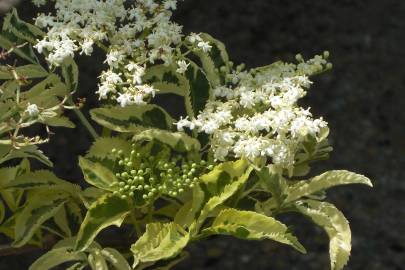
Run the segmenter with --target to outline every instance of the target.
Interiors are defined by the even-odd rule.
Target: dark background
[[[405,270],[405,264],[405,142],[405,88],[405,38],[405,1],[399,0],[299,0],[216,0],[187,0],[180,4],[174,19],[185,27],[185,32],[207,32],[226,43],[231,59],[236,63],[245,62],[248,67],[265,65],[278,60],[293,61],[295,54],[302,53],[307,59],[325,50],[330,51],[334,69],[313,79],[314,84],[304,102],[311,107],[314,114],[325,118],[329,123],[331,130],[331,143],[335,149],[330,160],[317,165],[316,170],[346,169],[361,173],[371,178],[374,184],[373,189],[361,186],[349,186],[336,188],[328,192],[328,200],[336,204],[350,221],[353,235],[352,255],[346,270]],[[225,237],[218,237],[190,246],[192,257],[179,265],[176,269],[222,269],[321,270],[329,268],[328,241],[325,233],[300,216],[283,218],[290,225],[294,225],[297,236],[307,248],[308,254],[302,255],[291,249],[269,241],[255,242],[243,241]],[[45,146],[44,150],[53,160],[58,175],[74,181],[81,178],[77,165],[71,161],[88,149],[91,140],[85,130],[79,127],[74,130],[59,130],[50,145]],[[94,106],[96,101],[94,97],[101,65],[88,58],[80,58],[81,78],[80,96],[88,98],[87,106]],[[0,269],[25,269],[38,254],[0,258]],[[19,9],[22,17],[29,18],[35,14],[35,9],[24,0]]]

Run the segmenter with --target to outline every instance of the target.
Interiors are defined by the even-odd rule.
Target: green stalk
[[[98,134],[90,123],[84,115],[79,108],[75,108],[74,110],[73,108],[74,113],[76,114],[80,121],[83,125],[88,131],[93,138],[95,139],[99,138],[99,136]],[[70,105],[75,106],[75,105],[71,99],[70,99],[66,102]]]

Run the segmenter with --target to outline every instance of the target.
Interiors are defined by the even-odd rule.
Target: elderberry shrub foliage
[[[328,145],[328,124],[321,118],[314,118],[308,109],[297,104],[311,84],[310,77],[330,69],[327,52],[306,61],[298,54],[296,64],[280,62],[248,70],[242,65],[236,66],[230,61],[224,45],[206,33],[182,34],[182,27],[169,19],[178,2],[174,0],[99,1],[33,0],[35,5],[54,4],[54,13],[37,15],[34,24],[22,21],[14,8],[4,17],[0,40],[2,64],[0,68],[0,232],[10,238],[15,249],[28,244],[41,247],[55,241],[52,248],[31,265],[30,270],[50,269],[63,263],[68,269],[170,269],[189,255],[185,249],[188,244],[215,235],[228,235],[247,240],[271,240],[290,246],[300,252],[306,252],[288,225],[277,220],[278,215],[293,212],[300,213],[325,230],[329,238],[330,265],[332,270],[341,270],[348,261],[351,248],[351,232],[346,218],[334,205],[325,201],[325,190],[338,185],[372,183],[364,176],[343,170],[328,171],[319,175],[312,175],[310,169],[313,162],[327,159],[332,148]],[[73,110],[95,140],[88,152],[78,158],[86,185],[80,186],[59,178],[51,171],[52,163],[38,147],[50,140],[52,127],[74,128],[74,124],[63,114],[67,110]],[[90,56],[96,46],[105,52],[106,69],[99,76],[100,83],[94,94],[100,98],[99,107],[90,110],[91,122],[81,113],[82,105],[74,95],[79,85],[79,68],[73,59],[77,53]],[[177,119],[154,101],[156,95],[178,95],[183,101],[185,115]],[[129,242],[120,246],[110,246],[100,232],[111,226],[124,227]],[[49,135],[44,138],[25,131],[32,125],[42,125]],[[40,161],[46,169],[32,170],[30,165],[33,159]],[[95,131],[94,125],[102,126],[102,136]]]

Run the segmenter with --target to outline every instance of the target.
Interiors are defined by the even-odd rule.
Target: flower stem
[[[88,131],[94,139],[96,139],[100,136],[98,134],[81,111],[79,108],[78,108],[73,109],[73,110],[83,125]],[[75,106],[75,105],[71,99],[68,100],[69,105]]]

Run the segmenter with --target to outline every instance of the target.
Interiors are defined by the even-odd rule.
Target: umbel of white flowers
[[[115,99],[122,107],[133,104],[142,104],[155,94],[156,89],[142,82],[142,77],[148,64],[153,64],[158,60],[162,61],[167,65],[174,63],[178,64],[177,72],[184,73],[189,65],[183,58],[181,52],[175,49],[180,43],[185,42],[192,48],[206,52],[211,49],[211,45],[196,34],[192,34],[187,38],[183,38],[182,26],[170,21],[172,10],[176,10],[177,0],[158,1],[150,0],[137,0],[129,7],[124,5],[125,0],[100,1],[96,0],[81,1],[69,0],[55,0],[56,14],[39,14],[35,23],[42,28],[48,28],[46,37],[38,42],[35,47],[40,53],[47,52],[47,60],[51,65],[58,66],[68,57],[73,57],[76,52],[87,55],[92,55],[94,45],[97,45],[105,50],[106,54],[105,62],[109,68],[101,74],[98,92],[100,99]],[[33,3],[39,6],[45,4],[47,0],[33,0]]]
[[[274,66],[267,69],[235,72],[229,76],[233,82],[233,86],[221,86],[214,89],[214,98],[208,102],[204,110],[193,119],[184,118],[177,122],[178,131],[187,128],[211,135],[211,145],[215,158],[223,161],[230,157],[246,157],[252,160],[256,158],[265,157],[271,158],[273,163],[285,168],[292,168],[294,164],[294,159],[299,148],[308,135],[318,137],[323,128],[327,128],[327,124],[322,118],[314,119],[308,109],[304,109],[297,104],[298,100],[306,95],[305,89],[309,87],[311,83],[307,76],[329,67],[327,60],[328,54],[326,51],[323,56],[317,56],[305,63],[299,54],[296,59],[302,62],[297,65],[280,63],[276,68]]]

